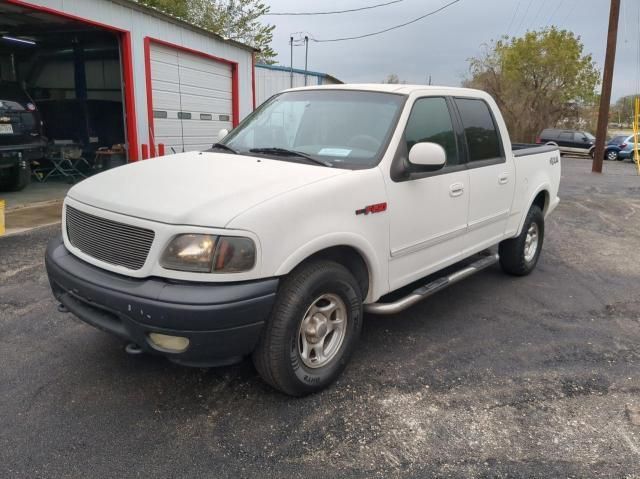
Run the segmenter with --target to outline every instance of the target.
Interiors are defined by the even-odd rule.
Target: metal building
[[[260,105],[271,96],[284,90],[290,88],[308,85],[339,84],[344,82],[328,74],[311,71],[307,71],[278,65],[255,64],[255,79],[256,105]]]
[[[117,142],[126,145],[127,161],[156,156],[162,143],[167,153],[201,149],[214,142],[219,129],[233,127],[255,108],[254,48],[229,40],[131,0],[3,0],[0,4],[0,80],[23,85],[43,115],[47,137],[106,148]],[[82,113],[82,128],[64,129]],[[77,130],[84,130],[77,137],[65,139]]]

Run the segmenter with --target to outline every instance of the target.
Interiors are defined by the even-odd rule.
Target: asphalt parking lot
[[[588,159],[563,159],[562,202],[548,223],[543,253],[537,270],[526,278],[511,278],[494,267],[454,286],[395,317],[366,317],[361,346],[341,379],[324,393],[295,400],[272,391],[259,379],[250,362],[219,369],[188,369],[156,357],[126,355],[120,342],[58,311],[49,291],[43,264],[45,243],[59,231],[58,225],[0,239],[0,477],[24,478],[45,477],[431,477],[640,477],[640,180],[631,163],[605,162],[605,175],[592,175]]]

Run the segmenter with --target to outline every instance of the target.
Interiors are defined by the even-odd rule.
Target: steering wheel
[[[360,134],[353,137],[347,142],[348,146],[360,149],[371,151],[377,151],[381,145],[381,141],[370,135],[364,134]]]

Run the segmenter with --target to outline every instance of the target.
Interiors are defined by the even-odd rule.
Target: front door
[[[456,261],[461,256],[467,223],[469,177],[453,125],[450,104],[444,97],[425,97],[415,101],[405,130],[404,139],[400,146],[401,160],[406,162],[408,152],[415,143],[432,142],[440,144],[446,151],[446,165],[442,170],[432,173],[415,174],[410,178],[395,181],[387,176],[387,188],[390,218],[390,250],[389,279],[391,291],[396,289]]]

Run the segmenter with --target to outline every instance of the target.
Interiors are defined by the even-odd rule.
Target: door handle
[[[449,190],[450,188],[450,196],[454,197],[461,196],[463,193],[464,189],[464,185],[461,183],[455,183],[451,185],[450,184]]]
[[[507,184],[509,179],[508,173],[505,172],[505,173],[500,174],[498,178],[498,183],[502,185],[505,184]]]

